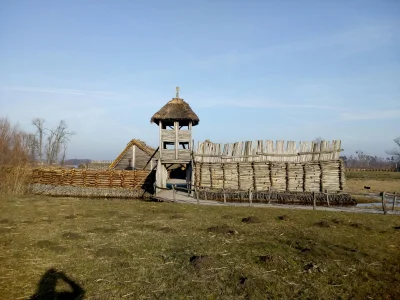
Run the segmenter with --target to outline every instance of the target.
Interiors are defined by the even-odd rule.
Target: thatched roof
[[[160,121],[165,121],[169,122],[178,121],[187,121],[187,122],[191,121],[193,126],[197,125],[200,121],[197,115],[193,111],[187,102],[180,98],[174,98],[165,105],[156,113],[155,113],[151,119],[151,122],[153,123],[159,124]]]
[[[108,169],[113,169],[121,160],[125,155],[131,148],[134,145],[136,145],[139,149],[143,151],[150,156],[154,154],[155,149],[149,146],[144,142],[136,139],[132,139],[126,146],[125,148],[115,160],[109,165]]]

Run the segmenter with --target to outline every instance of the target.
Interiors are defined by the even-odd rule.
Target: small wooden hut
[[[152,170],[155,165],[158,158],[156,153],[156,155],[152,156],[156,150],[149,146],[144,142],[137,139],[132,139],[126,146],[116,159],[109,165],[108,170],[135,170],[139,169],[140,170],[144,168],[147,170]],[[151,156],[153,158],[150,160]]]

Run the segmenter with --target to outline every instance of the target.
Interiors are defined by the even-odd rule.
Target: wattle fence
[[[33,169],[32,172],[31,183],[35,184],[54,185],[67,186],[84,187],[107,188],[119,188],[117,187],[135,189],[152,190],[155,176],[155,172],[151,172],[147,170],[137,170],[133,171],[117,170],[92,170],[70,169],[64,169],[61,168],[57,169]]]

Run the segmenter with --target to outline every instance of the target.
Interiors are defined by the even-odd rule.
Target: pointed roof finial
[[[176,98],[179,98],[180,87],[176,87]]]

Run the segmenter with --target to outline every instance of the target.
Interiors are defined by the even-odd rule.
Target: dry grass
[[[400,269],[400,221],[398,216],[369,215],[310,211],[185,205],[118,200],[0,196],[0,208],[2,215],[0,222],[0,287],[2,299],[25,299],[34,294],[39,280],[45,271],[54,268],[63,272],[82,286],[86,292],[87,299],[308,299],[399,299]],[[251,219],[256,222],[245,222]]]
[[[363,194],[370,193],[377,194],[384,191],[392,193],[395,192],[400,194],[400,172],[381,172],[365,171],[363,172],[346,172],[346,192],[353,194]],[[371,188],[368,190],[364,188],[366,186]]]
[[[389,179],[385,180],[367,179],[348,179],[346,183],[346,192],[353,194],[359,194],[372,193],[377,194],[384,191],[392,193],[396,191],[396,193],[400,194],[400,179]],[[365,189],[364,186],[370,187],[369,191]]]

